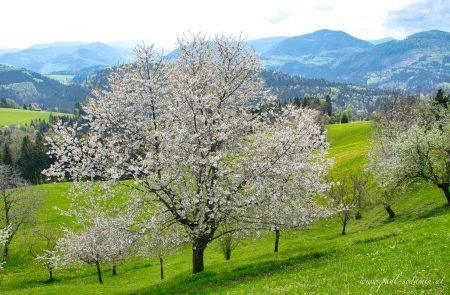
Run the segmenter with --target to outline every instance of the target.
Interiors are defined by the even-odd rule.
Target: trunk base
[[[279,227],[276,227],[275,232],[275,239],[274,252],[276,253],[278,252],[278,248],[280,235],[280,231]]]
[[[343,223],[343,226],[342,230],[341,235],[346,235],[346,227],[347,221],[346,219]]]
[[[99,282],[101,284],[103,284],[102,276],[101,272],[100,263],[98,262],[96,262],[97,273]]]
[[[441,189],[442,189],[447,200],[447,204],[449,208],[450,206],[450,195],[449,186],[442,186]]]
[[[160,255],[159,259],[160,261],[160,277],[162,281],[164,278],[164,274],[163,263],[163,259]]]
[[[394,219],[396,216],[396,215],[392,209],[391,209],[390,205],[386,205],[385,203],[384,207],[388,214],[390,219]]]
[[[193,249],[193,274],[201,272],[204,270],[204,252],[205,248],[203,247],[201,248],[197,247]]]
[[[227,249],[226,252],[225,257],[227,261],[230,260],[231,256],[232,249],[231,251],[231,249]]]

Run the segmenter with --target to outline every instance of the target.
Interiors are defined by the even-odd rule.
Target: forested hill
[[[369,101],[373,101],[382,96],[391,94],[391,92],[379,89],[350,84],[334,82],[321,79],[311,79],[290,75],[284,73],[269,71],[267,70],[262,72],[262,76],[266,82],[266,84],[281,101],[285,102],[295,98],[314,97],[322,98],[327,95],[331,97],[334,108],[351,108],[355,110],[367,108],[364,105]]]
[[[88,90],[78,85],[64,85],[57,81],[37,73],[24,69],[20,69],[8,66],[0,65],[0,99],[8,98],[12,99],[20,105],[24,104],[35,103],[42,108],[68,112],[72,112],[76,103],[84,101],[88,93]]]

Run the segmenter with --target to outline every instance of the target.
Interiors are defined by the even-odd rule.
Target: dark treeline
[[[350,121],[352,117],[366,120],[371,119],[374,112],[382,105],[382,101],[391,96],[400,94],[384,90],[367,88],[367,87],[349,84],[333,82],[322,79],[313,79],[290,75],[278,72],[268,71],[263,71],[261,74],[267,85],[278,98],[281,103],[291,103],[296,100],[301,99],[301,106],[305,106],[304,100],[307,100],[306,105],[315,109],[322,109],[325,100],[327,96],[330,98],[335,118],[331,118],[331,122],[340,122],[342,116],[347,117]],[[321,107],[317,108],[320,103]]]
[[[34,120],[29,124],[18,127],[6,127],[0,130],[0,164],[4,164],[13,166],[19,170],[23,178],[33,184],[39,184],[46,181],[45,177],[42,175],[42,171],[50,166],[53,161],[47,153],[48,149],[45,140],[48,132],[51,132],[51,126],[58,120],[68,123],[74,122],[75,118],[67,116],[56,116],[50,115],[49,122],[39,119]]]

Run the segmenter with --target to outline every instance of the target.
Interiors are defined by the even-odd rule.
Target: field
[[[301,230],[281,232],[280,253],[273,253],[274,233],[265,231],[260,238],[242,241],[233,253],[230,262],[224,259],[216,243],[210,244],[205,254],[205,272],[195,275],[191,275],[191,251],[188,245],[179,253],[166,259],[165,271],[166,277],[162,282],[159,278],[159,263],[157,259],[135,259],[118,266],[118,275],[112,278],[110,266],[103,266],[104,284],[99,286],[94,266],[83,266],[58,269],[55,273],[56,282],[48,283],[46,270],[38,265],[27,252],[26,236],[31,226],[14,239],[11,249],[11,260],[0,274],[0,294],[172,294],[176,293],[191,294],[392,294],[449,294],[450,255],[449,213],[443,194],[424,183],[417,183],[392,207],[399,216],[394,220],[389,220],[382,206],[378,205],[362,212],[363,219],[350,221],[346,236],[340,236],[340,223],[334,219],[324,220]],[[340,175],[361,167],[366,160],[366,154],[373,125],[369,122],[355,123],[329,126],[330,156],[335,158],[334,175]],[[64,208],[68,205],[66,195],[70,183],[38,185],[37,190],[41,191],[44,199],[38,218],[40,225],[56,230],[69,221],[60,216],[56,207]]]
[[[13,125],[26,124],[31,122],[32,120],[39,119],[48,121],[51,113],[56,116],[71,115],[70,114],[58,113],[53,113],[45,111],[35,111],[16,109],[0,108],[0,127],[9,125]]]
[[[49,78],[54,79],[58,81],[63,84],[68,85],[70,84],[74,75],[47,75]]]

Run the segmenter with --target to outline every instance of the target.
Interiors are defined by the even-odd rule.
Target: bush
[[[348,123],[349,121],[349,120],[348,116],[346,112],[344,112],[341,117],[341,123]]]

